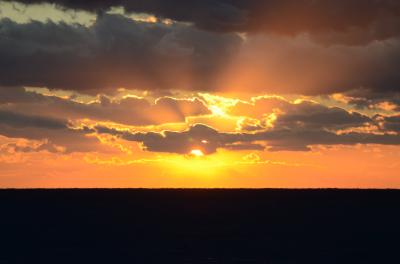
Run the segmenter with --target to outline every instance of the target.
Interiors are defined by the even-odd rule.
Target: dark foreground
[[[177,263],[400,263],[400,191],[386,190],[278,190],[272,189],[256,190],[161,190],[110,189],[106,190],[0,190],[0,263]]]

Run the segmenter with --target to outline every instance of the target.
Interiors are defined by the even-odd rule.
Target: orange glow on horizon
[[[180,112],[190,112],[185,103],[176,114],[161,104],[156,112],[149,112],[150,121],[168,119],[176,122],[155,122],[151,125],[133,126],[115,122],[90,119],[71,119],[71,127],[77,130],[87,127],[91,129],[101,125],[119,132],[115,135],[107,134],[87,134],[85,142],[91,151],[69,153],[62,149],[62,142],[54,142],[42,140],[17,139],[0,136],[0,187],[142,187],[156,188],[160,187],[177,188],[185,187],[258,188],[276,187],[281,188],[322,188],[326,187],[389,188],[399,188],[400,184],[398,176],[400,147],[364,144],[323,146],[311,145],[311,151],[268,151],[270,142],[266,141],[259,143],[266,146],[266,150],[246,149],[226,149],[217,147],[215,154],[205,150],[214,145],[214,138],[199,134],[197,145],[192,142],[191,148],[184,154],[174,153],[173,147],[167,152],[155,152],[145,149],[140,142],[127,140],[119,136],[122,133],[142,133],[153,132],[165,136],[164,131],[185,132],[192,126],[198,124],[206,125],[221,133],[240,133],[246,129],[273,129],[279,119],[286,114],[281,105],[295,107],[300,102],[296,96],[261,95],[256,97],[232,97],[208,94],[197,94],[212,113],[180,117]],[[178,99],[189,101],[197,97],[177,96]],[[359,131],[369,133],[364,125]],[[337,164],[341,164],[341,172],[337,172]],[[160,110],[164,114],[156,116]],[[354,127],[347,132],[355,131]],[[242,133],[253,133],[249,130]],[[53,148],[46,148],[52,144]],[[69,143],[69,139],[64,140]]]

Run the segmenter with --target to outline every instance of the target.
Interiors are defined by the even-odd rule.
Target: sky
[[[246,0],[136,0],[92,0],[19,0],[0,2],[0,188],[123,188],[128,187],[163,188],[400,188],[400,2],[389,0]]]

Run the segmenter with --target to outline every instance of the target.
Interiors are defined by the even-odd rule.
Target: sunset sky
[[[127,187],[320,188],[400,188],[400,1],[378,0],[167,0],[93,0],[22,0],[18,1],[0,1],[0,188],[85,187]]]

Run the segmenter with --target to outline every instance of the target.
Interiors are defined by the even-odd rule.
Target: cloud
[[[350,112],[344,109],[337,107],[330,107],[311,101],[304,100],[297,102],[290,102],[280,97],[255,97],[252,103],[244,102],[238,102],[234,107],[230,109],[230,113],[234,115],[241,115],[253,118],[253,124],[248,124],[240,127],[244,130],[248,131],[265,129],[271,127],[275,129],[292,129],[315,130],[336,130],[359,127],[373,123],[373,120],[369,117],[354,111]]]
[[[316,38],[323,42],[333,43],[337,42],[355,44],[376,40],[380,40],[398,36],[400,32],[399,20],[400,12],[400,5],[397,1],[385,0],[378,1],[370,0],[361,1],[355,0],[342,1],[328,0],[319,0],[315,1],[303,0],[250,0],[246,1],[226,0],[201,1],[191,0],[172,0],[167,3],[162,0],[148,0],[130,1],[126,0],[108,1],[96,1],[36,0],[32,1],[21,0],[17,2],[28,3],[54,3],[65,8],[78,9],[93,12],[103,12],[115,6],[122,6],[127,13],[149,13],[161,18],[168,18],[176,21],[189,22],[202,29],[219,32],[255,32],[274,33],[290,35],[307,32],[313,34]]]
[[[97,14],[93,24],[84,25],[70,22],[32,21],[21,23],[5,18],[0,23],[0,134],[16,138],[46,140],[58,146],[66,146],[68,151],[96,151],[95,139],[88,136],[96,132],[109,134],[142,144],[144,149],[156,152],[187,153],[194,147],[202,149],[204,153],[211,154],[219,149],[242,150],[309,150],[313,145],[360,144],[398,144],[398,121],[400,76],[398,72],[400,65],[400,4],[390,0],[342,1],[275,0],[255,1],[218,0],[208,1],[140,1],[79,1],[47,0],[28,1],[20,0],[24,3],[54,3],[59,8],[86,10]],[[129,126],[144,126],[186,121],[188,117],[211,114],[203,100],[191,95],[194,91],[231,92],[269,94],[326,95],[339,92],[348,108],[332,107],[306,100],[291,102],[280,97],[258,97],[249,102],[240,101],[227,112],[240,119],[236,133],[221,132],[200,123],[190,127],[185,131],[146,132],[117,130],[106,126],[72,128],[80,118]],[[73,97],[65,98],[26,91],[25,86],[70,90],[82,94],[97,95],[96,100],[84,103]],[[116,99],[115,94],[118,88],[145,90],[154,97],[155,101],[133,96]],[[149,13],[158,18],[147,22],[136,20],[127,14]],[[379,110],[375,116],[347,110],[354,106],[358,109]],[[126,14],[111,14],[106,11],[115,6],[123,6]],[[189,94],[190,98],[174,97],[174,91]]]
[[[18,142],[5,144],[0,146],[0,153],[4,152],[7,153],[11,154],[16,153],[22,153],[39,152],[44,151],[52,153],[62,153],[66,150],[63,147],[57,146],[46,140],[43,141],[35,144],[29,144],[26,142]]]
[[[111,134],[129,141],[141,142],[144,150],[155,152],[164,152],[186,154],[193,149],[200,149],[206,154],[213,154],[217,149],[240,150],[296,151],[309,151],[314,145],[346,145],[367,144],[400,145],[400,136],[398,132],[398,116],[391,116],[377,115],[372,118],[354,111],[350,111],[337,107],[330,107],[314,102],[305,100],[301,101],[291,102],[276,96],[254,97],[251,102],[240,101],[230,109],[229,114],[243,116],[245,117],[239,132],[232,133],[221,132],[202,124],[195,124],[185,131],[164,131],[160,133],[152,132],[139,132],[123,131],[100,126],[94,128],[99,133]]]
[[[3,70],[0,74],[0,85],[7,86],[29,86],[55,88],[79,91],[87,93],[113,92],[120,87],[147,90],[174,89],[192,90],[201,89],[206,90],[213,86],[213,81],[221,66],[228,61],[241,42],[241,38],[234,33],[220,34],[199,30],[187,25],[138,22],[120,15],[103,14],[98,16],[94,24],[88,27],[76,24],[31,21],[25,24],[19,24],[8,19],[0,19],[0,66]]]
[[[87,116],[103,118],[118,121],[118,115],[138,118],[134,122],[143,122],[146,111],[155,111],[154,116],[162,113],[168,117],[165,109],[169,109],[174,113],[194,113],[205,106],[197,99],[190,100],[165,97],[158,99],[153,106],[142,99],[134,97],[115,102],[106,97],[100,97],[100,100],[89,104],[79,103],[53,96],[46,96],[20,90],[19,95],[14,88],[10,90],[14,93],[4,93],[3,104],[0,114],[0,134],[9,137],[42,140],[65,149],[64,153],[96,151],[100,151],[100,145],[94,134],[106,134],[130,141],[141,143],[143,149],[147,151],[186,154],[195,149],[199,149],[206,154],[213,154],[219,149],[224,149],[236,151],[244,150],[293,151],[307,151],[316,145],[341,145],[372,144],[395,145],[400,144],[399,126],[399,116],[376,115],[371,118],[354,111],[350,112],[338,107],[329,107],[310,101],[298,101],[294,103],[279,97],[261,97],[253,98],[252,102],[248,103],[241,101],[231,109],[231,114],[240,113],[249,119],[256,120],[257,129],[245,130],[238,132],[222,132],[202,124],[196,124],[183,131],[144,132],[112,128],[105,125],[73,126],[73,119],[70,121],[64,117],[75,115],[74,118]],[[51,146],[47,144],[41,147],[33,148],[18,148],[18,151],[30,151],[51,150]],[[135,117],[135,107],[139,108],[136,113],[139,117]],[[133,111],[131,116],[126,111]],[[65,118],[55,118],[59,115]]]
[[[351,132],[339,134],[324,130],[286,129],[277,129],[269,130],[253,133],[232,133],[220,132],[210,127],[200,124],[196,124],[185,131],[179,132],[169,131],[165,131],[161,133],[151,132],[136,132],[122,131],[99,126],[94,129],[99,133],[103,133],[115,135],[129,141],[134,141],[142,143],[144,150],[155,152],[166,152],[171,153],[186,154],[195,149],[200,149],[203,153],[208,154],[216,153],[217,149],[252,150],[263,150],[266,146],[269,151],[310,151],[310,146],[319,145],[344,145],[367,144],[400,145],[400,135],[387,133],[381,134]]]
[[[292,109],[288,109],[286,113],[278,116],[274,124],[274,128],[288,128],[292,129],[296,128],[317,129],[331,129],[335,130],[362,126],[363,124],[371,122],[371,118],[356,112],[350,112],[338,107],[328,107],[314,103],[305,101],[299,104],[292,105]]]
[[[256,150],[263,151],[265,148],[266,147],[262,144],[253,143],[249,143],[245,142],[247,143],[240,143],[226,144],[222,147],[225,149],[236,151],[245,150]]]
[[[399,92],[400,82],[400,77],[397,70],[400,66],[400,39],[396,38],[383,41],[376,41],[360,46],[337,45],[325,46],[315,43],[309,35],[299,35],[292,37],[285,37],[274,35],[259,34],[248,37],[243,43],[238,53],[226,67],[219,79],[218,87],[223,90],[236,91],[249,91],[267,94],[290,94],[313,95],[327,94],[357,90],[369,90],[374,92],[387,93]]]
[[[377,91],[366,89],[358,89],[356,90],[349,91],[341,95],[343,101],[348,104],[354,106],[358,109],[386,110],[387,111],[400,111],[400,92],[396,91],[392,92]]]
[[[66,119],[84,119],[86,118],[97,121],[108,121],[128,125],[134,125],[138,126],[145,125],[154,125],[171,122],[183,122],[187,116],[205,115],[211,113],[203,102],[199,98],[180,99],[169,97],[162,97],[157,99],[152,103],[148,100],[144,98],[129,96],[117,100],[103,95],[99,96],[97,100],[87,103],[76,101],[70,98],[62,98],[57,96],[45,95],[33,92],[26,91],[20,87],[0,87],[0,110],[3,109],[20,113],[28,113],[53,117],[62,117]]]
[[[379,124],[380,128],[384,131],[388,131],[393,132],[400,133],[400,114],[389,116],[378,115],[380,114],[374,116],[374,120]]]
[[[50,117],[34,115],[30,115],[12,112],[10,111],[0,110],[0,135],[1,135],[11,138],[19,138],[35,140],[43,140],[62,148],[65,153],[93,151],[97,149],[100,150],[97,139],[92,137],[87,137],[86,134],[90,133],[90,130],[78,129],[69,128],[69,122],[64,119],[58,119]],[[43,146],[44,147],[49,148],[48,144]]]
[[[233,144],[237,135],[233,134],[221,133],[211,127],[201,124],[197,124],[184,131],[180,132],[170,131],[163,131],[162,133],[150,132],[142,132],[132,133],[128,131],[121,131],[101,126],[96,127],[95,130],[99,133],[105,133],[119,136],[126,140],[140,142],[143,144],[144,150],[156,152],[165,152],[172,153],[187,154],[194,149],[199,149],[205,154],[215,153],[218,148],[235,148]],[[255,144],[245,144],[240,148],[245,149],[254,149]]]
[[[386,133],[384,134],[377,134],[369,133],[353,132],[338,134],[323,130],[299,130],[285,129],[283,130],[276,130],[261,132],[255,135],[255,139],[259,140],[263,140],[267,142],[269,151],[281,151],[285,150],[290,151],[306,151],[310,150],[310,146],[319,145],[344,145],[367,144],[398,145],[400,144],[400,136]]]
[[[0,126],[6,126],[18,128],[28,128],[33,127],[37,128],[50,129],[54,130],[67,128],[67,121],[64,120],[47,117],[38,116],[21,114],[7,111],[0,110]]]
[[[328,1],[305,1],[296,5],[297,17],[293,1],[271,1],[260,4],[255,8],[234,2],[214,1],[179,2],[189,12],[185,16],[190,20],[199,12],[213,16],[214,12],[222,12],[215,21],[199,15],[197,26],[181,23],[164,24],[161,20],[151,23],[136,21],[126,16],[100,12],[92,26],[74,24],[32,21],[22,25],[8,19],[0,20],[0,66],[3,70],[0,74],[0,86],[29,86],[55,88],[94,94],[115,92],[118,87],[143,90],[231,91],[315,95],[349,91],[357,89],[383,93],[399,92],[400,78],[397,70],[400,66],[400,40],[397,30],[398,5],[393,1]],[[278,24],[266,23],[264,28],[256,28],[263,23],[248,22],[249,30],[256,33],[239,36],[235,30],[225,30],[222,25],[231,26],[228,17],[242,17],[238,15],[222,15],[231,12],[230,7],[248,16],[250,11],[258,14],[263,10],[267,18],[276,9],[281,17]],[[173,4],[154,1],[137,3],[121,1],[121,5],[126,4],[127,10],[147,11],[163,17],[169,17],[184,21],[175,17],[177,10]],[[60,5],[75,8],[99,10],[106,10],[115,3],[68,1],[60,1]],[[344,13],[358,8],[364,12],[356,16],[352,15],[344,18]],[[337,14],[341,16],[328,21],[324,19]],[[172,9],[165,14],[157,9]],[[208,24],[217,24],[214,31]],[[284,31],[286,27],[294,32]],[[327,11],[327,16],[320,15]],[[333,39],[341,39],[337,43]],[[293,15],[284,19],[289,14]]]

